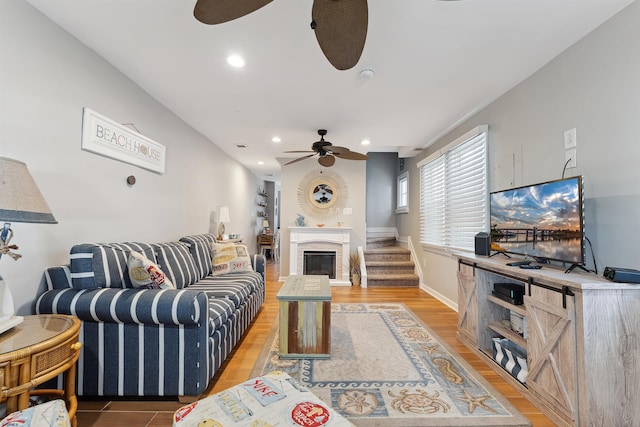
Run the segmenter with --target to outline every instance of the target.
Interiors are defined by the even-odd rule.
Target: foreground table
[[[337,427],[347,427],[353,425],[316,396],[283,372],[276,371],[271,373],[255,378],[178,409],[174,414],[173,427],[225,427],[237,425],[246,426],[320,427],[324,426]]]
[[[331,293],[331,288],[328,276],[312,275],[293,275],[288,277],[277,295],[279,302],[279,354],[281,358],[321,358],[326,359],[330,357]]]
[[[78,340],[81,322],[74,316],[52,314],[44,315],[25,316],[23,322],[0,336],[0,402],[6,401],[7,413],[28,408],[30,395],[43,394],[63,397],[66,403],[72,425],[76,426],[76,417],[77,401],[75,393],[75,382],[76,362],[79,356],[81,344]],[[32,390],[37,386],[56,377],[64,372],[64,390]]]

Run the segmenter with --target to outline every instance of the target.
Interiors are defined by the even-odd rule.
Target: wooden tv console
[[[540,270],[523,269],[506,265],[509,259],[490,258],[468,254],[456,254],[459,263],[458,282],[458,338],[469,348],[557,424],[563,426],[640,426],[640,406],[637,399],[640,394],[640,284],[613,283],[598,275],[574,271],[567,275],[562,268],[546,265]],[[505,337],[525,348],[527,353],[528,374],[525,386],[493,360],[492,341],[493,337]],[[513,306],[508,302],[491,296],[495,282],[519,283],[525,285],[524,305]],[[526,317],[526,338],[511,330],[503,320],[509,319],[511,310]]]

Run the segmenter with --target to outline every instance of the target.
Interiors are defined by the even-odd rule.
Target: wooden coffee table
[[[281,358],[317,358],[326,359],[330,357],[331,319],[331,288],[328,276],[312,275],[290,275],[276,296],[279,301],[279,354]]]
[[[75,393],[75,380],[76,364],[82,344],[78,340],[81,322],[74,316],[52,314],[42,315],[24,316],[24,322],[0,335],[0,402],[6,401],[7,414],[28,408],[30,395],[45,394],[64,398],[72,425],[76,426],[76,417],[77,401]],[[32,390],[37,386],[56,377],[64,372],[64,390]]]

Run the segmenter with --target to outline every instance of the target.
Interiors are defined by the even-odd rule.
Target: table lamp
[[[269,228],[269,223],[267,219],[263,219],[262,224],[263,230],[263,234],[267,234],[267,232]]]
[[[19,247],[11,242],[13,234],[10,222],[37,223],[57,223],[40,191],[24,163],[10,158],[0,157],[0,221],[7,221],[0,227],[0,258],[5,254],[16,260],[22,256],[15,252]],[[24,318],[14,315],[15,311],[13,303],[13,299],[8,286],[0,275],[0,333],[5,331],[21,323]]]
[[[225,237],[225,227],[224,222],[230,222],[229,207],[224,205],[219,207],[218,214],[218,240],[223,240]]]

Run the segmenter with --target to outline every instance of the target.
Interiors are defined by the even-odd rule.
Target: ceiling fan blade
[[[368,156],[367,155],[352,151],[348,150],[343,152],[337,153],[339,152],[333,153],[337,156],[342,159],[355,160],[367,160]]]
[[[326,167],[330,167],[334,165],[335,163],[335,158],[333,155],[327,154],[329,155],[323,156],[318,158],[318,163],[323,166]]]
[[[194,10],[194,17],[202,23],[212,25],[227,22],[242,17],[255,11],[271,2],[273,0],[197,0]]]
[[[284,164],[287,165],[288,165],[305,159],[311,157],[315,155],[315,153],[311,154],[309,154],[309,155],[298,158]]]
[[[333,146],[327,147],[327,151],[329,151],[335,154],[340,154],[351,150],[345,147],[335,146],[331,145]]]
[[[357,64],[364,48],[367,33],[368,21],[368,11],[367,0],[314,0],[312,11],[312,26],[319,44],[325,56],[334,67],[339,70],[348,70]]]

